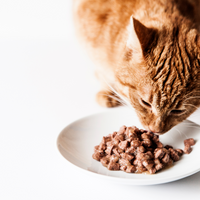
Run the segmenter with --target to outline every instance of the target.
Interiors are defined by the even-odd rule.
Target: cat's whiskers
[[[194,111],[191,116],[194,116],[192,117],[198,116],[199,118],[199,114],[200,108],[198,108],[195,112]],[[196,112],[197,111],[198,109],[198,112]]]
[[[114,99],[124,106],[128,106],[127,105],[124,101],[119,98],[112,95],[109,95],[105,94],[103,95],[111,98]]]
[[[189,125],[191,126],[186,126],[189,127],[200,129],[200,127],[198,125],[194,124],[193,126]]]
[[[183,104],[183,106],[187,105],[185,106],[191,106],[196,108],[197,110],[198,108],[198,107],[191,104]]]
[[[102,74],[102,77],[104,81],[113,93],[118,97],[124,101],[125,104],[126,102],[126,106],[127,106],[133,110],[136,111],[134,109],[128,100],[120,94],[107,82],[103,76]]]
[[[192,96],[194,97],[189,97],[184,100],[185,101],[189,100],[190,99],[200,98],[200,96]]]
[[[113,89],[112,92],[116,95],[121,99],[122,99],[126,106],[131,109],[135,111],[131,105],[126,98],[121,95],[113,88],[111,89]]]
[[[200,130],[200,127],[199,127],[196,125],[192,126],[187,126],[187,128],[196,128]]]
[[[183,97],[186,98],[193,93],[200,93],[200,92],[196,91],[192,91],[190,92],[186,95]]]
[[[186,125],[187,128],[195,128],[200,129],[200,126],[194,123],[190,122],[182,122],[182,124]],[[188,137],[185,133],[184,135],[186,135]]]
[[[194,124],[190,121],[183,121],[185,122],[181,122],[181,124],[189,124],[193,125]]]
[[[187,139],[187,135],[185,133],[181,132],[180,133],[180,129],[179,131],[178,129],[174,127],[174,129],[178,132],[180,136],[184,135],[185,139]]]
[[[170,137],[172,141],[174,141],[173,137],[170,135],[167,136]]]
[[[199,125],[194,123],[195,122],[187,121],[183,121],[185,122],[181,122],[181,124],[185,124],[188,125],[189,124],[191,126],[195,126],[193,127],[198,126],[199,126],[200,129],[200,126]]]

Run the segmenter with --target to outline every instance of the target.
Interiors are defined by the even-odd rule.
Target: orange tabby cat
[[[124,100],[129,103],[135,110],[141,122],[146,129],[158,134],[163,134],[179,123],[184,120],[200,106],[200,65],[200,35],[199,31],[200,13],[200,1],[196,0],[76,0],[74,10],[75,21],[78,34],[88,49],[98,65],[98,71],[97,75],[102,81],[102,90],[97,95],[97,100],[101,105],[109,107],[117,106],[122,101],[117,99],[110,87]]]

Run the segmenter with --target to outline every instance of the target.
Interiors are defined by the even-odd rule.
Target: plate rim
[[[68,127],[79,122],[80,121],[85,120],[94,116],[96,116],[100,114],[104,114],[109,113],[115,111],[121,110],[121,108],[111,108],[111,109],[104,111],[102,111],[95,113],[87,115],[88,116],[81,117],[65,126],[59,134],[56,141],[57,149],[61,155],[66,160],[68,164],[74,167],[75,167],[76,170],[79,170],[86,174],[91,175],[95,177],[108,180],[114,182],[118,181],[124,184],[133,185],[143,186],[150,185],[155,185],[168,183],[180,180],[188,177],[196,173],[200,172],[200,165],[199,168],[191,172],[187,173],[183,175],[176,176],[173,178],[169,177],[156,179],[152,180],[153,179],[135,179],[129,178],[131,179],[123,178],[119,177],[109,176],[102,174],[97,173],[83,168],[79,166],[78,166],[67,159],[64,156],[61,152],[59,148],[61,148],[65,151],[66,151],[64,147],[63,148],[59,141],[62,135]],[[185,121],[188,121],[195,124],[199,126],[199,125],[186,119]],[[153,175],[147,175],[149,176],[153,176],[156,174],[151,174]]]

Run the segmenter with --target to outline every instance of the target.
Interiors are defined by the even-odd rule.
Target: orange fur
[[[74,16],[77,32],[81,40],[86,46],[92,56],[98,65],[99,77],[104,77],[102,82],[107,82],[118,92],[123,99],[125,98],[134,108],[141,122],[145,128],[158,134],[162,134],[166,132],[176,125],[184,120],[200,106],[200,87],[200,37],[199,33],[200,13],[200,1],[196,0],[92,0],[75,0]],[[108,92],[106,84],[103,84],[102,91],[98,93],[97,100],[101,105],[111,107],[119,105],[119,100],[109,98],[114,92]],[[103,94],[109,94],[107,97]]]

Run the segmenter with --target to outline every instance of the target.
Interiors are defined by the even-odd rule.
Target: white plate
[[[94,146],[99,144],[103,136],[118,130],[123,125],[130,126],[134,125],[141,129],[142,127],[137,117],[132,110],[130,111],[124,108],[118,108],[116,109],[112,109],[108,111],[89,116],[76,121],[66,127],[60,134],[57,140],[57,145],[60,152],[67,161],[75,166],[77,170],[79,170],[95,177],[117,182],[119,183],[133,185],[149,185],[165,183],[181,179],[200,171],[200,143],[199,145],[200,137],[200,126],[188,121],[185,121],[174,128],[164,135],[159,138],[165,144],[169,144],[176,148],[185,148],[183,143],[184,139],[192,137],[197,141],[190,155],[183,155],[179,161],[174,163],[173,167],[170,168],[153,175],[141,174],[132,174],[119,171],[109,171],[107,168],[103,167],[101,163],[91,158],[92,157]]]

